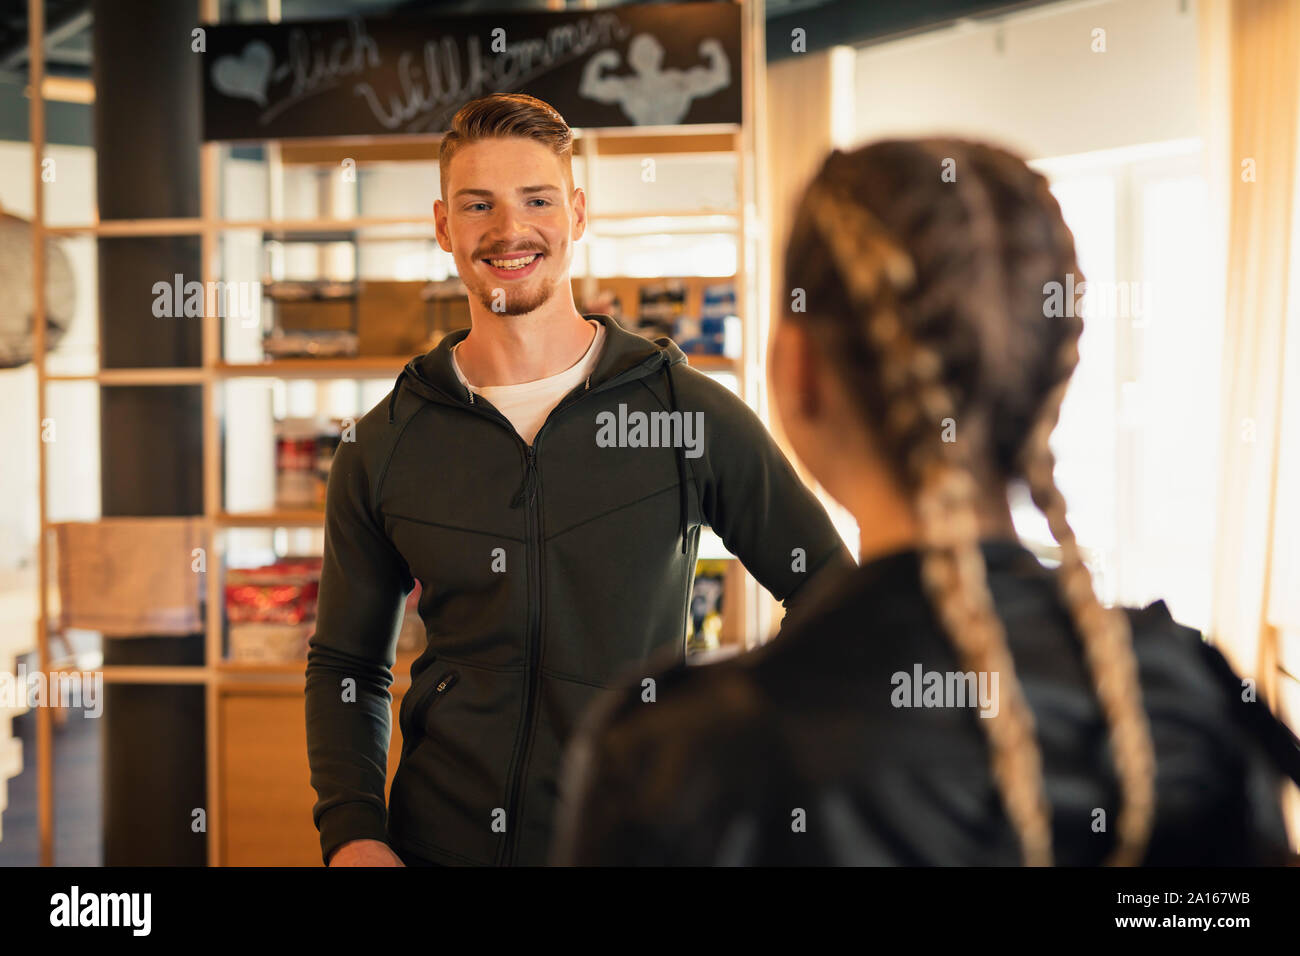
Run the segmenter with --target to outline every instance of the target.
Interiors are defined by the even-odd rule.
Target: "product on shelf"
[[[731,316],[735,316],[737,312],[735,286],[733,282],[725,282],[706,286],[703,291],[702,298],[701,317],[705,319],[725,318]]]
[[[281,358],[302,357],[325,358],[354,357],[359,354],[359,339],[357,333],[350,331],[328,330],[311,330],[289,331],[277,327],[263,337],[262,348],[267,358]]]
[[[357,294],[357,282],[347,280],[263,280],[263,293],[277,303],[349,299]],[[281,320],[280,325],[286,328],[299,327]]]
[[[358,316],[359,354],[363,356],[404,356],[420,354],[432,347],[431,341],[436,312],[435,301],[424,297],[429,284],[423,281],[369,280],[361,282]]]
[[[690,654],[719,649],[727,564],[724,560],[698,560],[696,567],[696,573],[692,593],[686,651]]]
[[[741,355],[742,320],[735,314],[735,284],[730,282],[710,285],[703,289],[700,317],[681,316],[674,322],[673,339],[686,354],[717,355],[735,358]]]
[[[330,465],[341,436],[341,421],[307,418],[283,419],[276,423],[276,462],[275,495],[276,507],[282,509],[323,508]]]
[[[228,660],[246,663],[266,663],[305,660],[309,640],[315,628],[322,558],[317,557],[282,558],[272,564],[254,568],[227,570],[225,590],[226,617],[229,624]],[[419,653],[426,645],[426,632],[418,611],[421,586],[417,579],[405,602],[404,615],[397,642],[397,651]]]
[[[270,565],[246,569],[229,569],[226,574],[225,593],[226,618],[229,623],[228,659],[240,662],[269,662],[305,659],[308,639],[314,628],[318,595],[321,559],[316,557],[284,558]]]
[[[229,630],[228,659],[233,662],[248,663],[281,663],[306,659],[308,642],[314,625],[249,624],[232,624]]]
[[[647,338],[672,335],[675,321],[686,312],[686,284],[676,279],[642,286],[639,292],[639,301],[637,331]]]
[[[270,229],[263,232],[263,296],[270,308],[264,309],[263,352],[269,358],[310,357],[327,358],[352,357],[359,354],[358,315],[360,251],[355,230],[333,230],[290,234]],[[292,248],[312,246],[317,254],[310,257],[319,263],[319,254],[344,248],[350,252],[350,269],[326,276],[286,276],[287,256]]]
[[[431,332],[425,351],[432,349],[447,333],[472,326],[467,287],[459,277],[453,276],[447,279],[426,282],[421,292],[427,311],[427,326]]]
[[[318,557],[284,558],[272,564],[254,568],[231,568],[226,571],[225,596],[227,619],[232,623],[259,623],[298,624],[314,620],[322,559]]]
[[[674,341],[687,355],[716,355],[734,358],[739,357],[741,352],[741,322],[738,316],[728,316],[724,318],[682,318],[677,320],[673,334]]]
[[[623,328],[635,331],[634,323],[624,318],[620,297],[616,291],[609,288],[598,290],[596,295],[590,299],[582,301],[580,311],[584,314],[601,314],[608,315],[612,318]]]
[[[341,438],[341,430],[337,422],[331,422],[328,426],[319,431],[316,436],[314,461],[313,506],[324,510],[328,477],[333,458]]]

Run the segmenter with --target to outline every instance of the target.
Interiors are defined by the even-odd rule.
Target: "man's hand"
[[[357,839],[344,844],[333,853],[329,862],[329,867],[401,867],[405,865],[393,850],[384,842],[371,839]]]

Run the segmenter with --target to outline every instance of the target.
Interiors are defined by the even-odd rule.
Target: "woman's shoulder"
[[[746,659],[737,658],[704,664],[677,662],[660,666],[611,690],[586,712],[568,747],[561,778],[561,807],[556,862],[584,864],[713,864],[726,857],[726,832],[770,794],[771,776],[778,773],[765,724],[770,715]]]
[[[1121,609],[1128,618],[1141,689],[1149,711],[1169,708],[1200,714],[1199,723],[1218,723],[1239,711],[1235,704],[1249,702],[1254,698],[1254,681],[1239,677],[1221,652],[1198,629],[1177,623],[1164,599],[1142,607],[1125,607]]]

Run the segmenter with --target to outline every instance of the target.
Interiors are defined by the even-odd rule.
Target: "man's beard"
[[[543,280],[527,288],[512,290],[503,286],[491,287],[485,284],[474,291],[486,310],[497,314],[508,315],[521,315],[529,313],[544,305],[553,295],[557,281],[552,278]],[[499,297],[498,290],[502,293]]]

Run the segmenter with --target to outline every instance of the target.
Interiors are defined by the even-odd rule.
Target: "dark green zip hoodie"
[[[787,605],[819,571],[853,564],[836,530],[752,411],[728,389],[688,365],[682,352],[668,338],[652,342],[622,329],[608,316],[592,315],[606,326],[605,344],[593,374],[552,411],[529,448],[499,411],[460,384],[449,351],[469,330],[454,332],[403,369],[389,397],[359,420],[353,440],[339,444],[328,481],[324,556],[316,629],[310,640],[306,678],[307,743],[323,858],[351,839],[371,838],[443,864],[544,864],[552,840],[560,756],[582,712],[602,690],[643,669],[651,656],[682,655],[700,526],[710,525],[759,582]],[[417,578],[421,583],[420,613],[429,637],[398,714],[404,749],[385,809],[392,673],[403,602]]]

